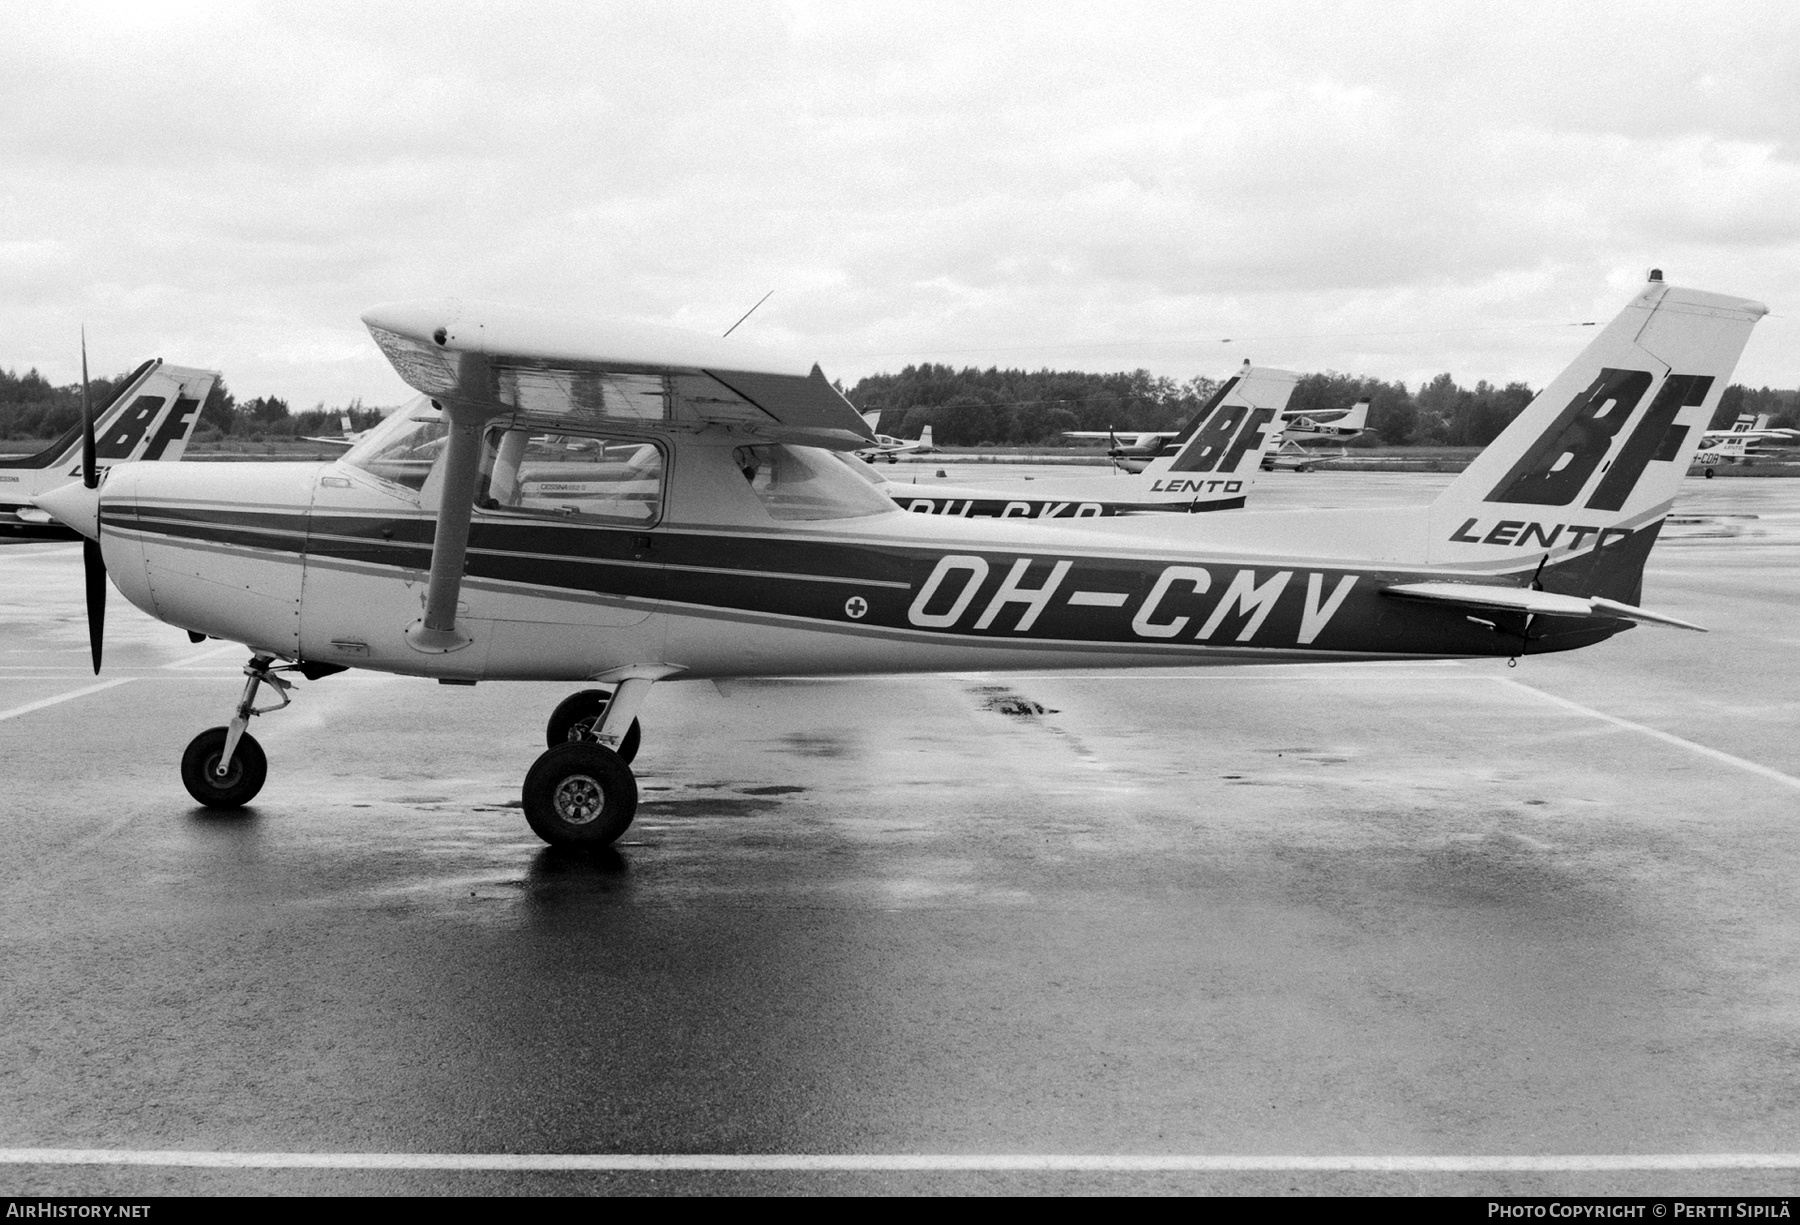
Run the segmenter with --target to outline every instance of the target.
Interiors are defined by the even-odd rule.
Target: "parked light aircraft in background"
[[[138,460],[172,462],[181,459],[196,426],[204,402],[218,376],[217,372],[173,366],[154,358],[143,363],[125,379],[111,400],[99,412],[93,426],[96,441],[95,462],[102,473],[113,464]],[[78,424],[35,454],[23,456],[0,456],[0,532],[66,539],[78,539],[32,502],[33,496],[81,479],[82,425]]]
[[[1153,457],[1139,472],[1089,476],[1039,478],[989,486],[958,484],[927,479],[904,482],[888,480],[871,471],[866,476],[902,507],[914,513],[997,518],[1091,518],[1140,511],[1199,512],[1243,507],[1260,465],[1281,431],[1274,424],[1299,380],[1295,373],[1246,366],[1219,387],[1182,432],[1186,438],[1170,454]]]
[[[1726,463],[1740,464],[1760,454],[1759,442],[1776,439],[1789,443],[1800,438],[1800,431],[1789,429],[1768,429],[1769,414],[1754,415],[1745,413],[1739,416],[1731,427],[1721,430],[1708,430],[1702,435],[1694,462],[1702,468],[1704,478],[1712,478],[1718,465]]]
[[[366,429],[361,431],[353,431],[351,418],[348,413],[340,413],[341,436],[305,436],[302,440],[335,445],[352,446],[361,441],[370,431]]]
[[[1359,436],[1367,430],[1367,418],[1371,402],[1369,398],[1365,397],[1358,400],[1351,409],[1334,411],[1296,410],[1284,413],[1282,418],[1284,441],[1299,441],[1328,438],[1346,440]]]
[[[1199,421],[1199,413],[1182,429],[1171,431],[1139,431],[1126,435],[1123,440],[1115,431],[1062,431],[1061,437],[1082,440],[1106,439],[1108,443],[1107,455],[1114,465],[1126,472],[1135,474],[1141,472],[1155,459],[1172,457],[1191,432],[1190,428]]]
[[[1670,286],[1654,279],[1430,506],[1007,522],[905,513],[830,453],[866,448],[870,431],[816,367],[702,336],[451,301],[375,307],[363,319],[397,372],[424,395],[336,462],[216,465],[123,464],[37,498],[45,509],[83,534],[96,669],[106,577],[149,615],[191,632],[247,644],[246,682],[230,723],[198,734],[182,758],[182,781],[201,804],[224,809],[247,803],[265,783],[267,758],[246,730],[263,684],[286,706],[294,673],[316,679],[352,666],[460,683],[512,679],[591,684],[559,706],[522,788],[526,821],[551,844],[600,847],[618,838],[636,812],[635,721],[654,683],[688,678],[1518,656],[1588,646],[1641,622],[1686,623],[1639,607],[1643,568],[1702,432],[1764,305]],[[586,436],[605,444],[579,453],[540,447],[543,436]]]
[[[1107,454],[1114,466],[1127,473],[1138,474],[1162,467],[1166,468],[1189,440],[1218,400],[1219,394],[1216,390],[1214,395],[1203,408],[1174,431],[1137,431],[1121,437],[1116,431],[1063,431],[1061,437],[1083,440],[1107,439],[1109,445]],[[1267,469],[1267,457],[1280,443],[1280,431],[1276,431],[1267,449],[1262,450],[1263,468]],[[1240,378],[1253,367],[1246,359],[1235,378]]]
[[[920,438],[910,441],[876,433],[881,410],[872,410],[860,414],[875,442],[874,446],[859,449],[855,453],[856,457],[870,463],[885,459],[888,463],[896,463],[899,455],[912,453],[925,454],[935,451],[932,436],[932,428],[929,424],[922,427]]]
[[[1370,400],[1364,397],[1348,410],[1328,411],[1295,411],[1284,414],[1283,430],[1277,445],[1263,458],[1262,467],[1265,471],[1288,470],[1302,472],[1312,471],[1321,461],[1346,458],[1347,452],[1341,445],[1336,456],[1309,450],[1305,444],[1332,439],[1342,442],[1365,433]]]

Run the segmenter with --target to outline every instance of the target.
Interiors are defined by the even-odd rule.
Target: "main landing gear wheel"
[[[535,833],[552,846],[576,849],[597,849],[610,845],[631,825],[638,797],[636,779],[618,754],[596,743],[570,740],[549,749],[538,758],[525,778],[522,793],[524,815]]]
[[[203,731],[190,742],[182,758],[180,775],[190,795],[202,805],[214,809],[230,809],[240,807],[255,797],[265,782],[268,770],[266,756],[257,741],[246,733],[239,738],[230,766],[222,776],[217,770],[226,743],[228,728],[221,726]]]
[[[612,695],[605,690],[587,690],[571,695],[556,707],[547,724],[546,737],[548,746],[553,748],[571,742],[594,742],[594,735]],[[616,751],[620,760],[627,764],[634,760],[641,740],[641,728],[635,717]]]
[[[1703,477],[1706,479],[1713,479],[1716,474],[1714,468],[1709,466],[1703,469]]]

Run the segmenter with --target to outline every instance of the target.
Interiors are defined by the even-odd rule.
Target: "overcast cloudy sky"
[[[1789,3],[1324,4],[618,4],[9,4],[0,18],[0,366],[74,379],[76,326],[86,322],[96,368],[116,372],[149,355],[221,368],[237,395],[278,394],[295,404],[395,403],[406,395],[357,322],[369,304],[453,294],[722,331],[768,289],[776,293],[738,334],[801,349],[843,380],[917,361],[1218,374],[1241,361],[1384,376],[1546,381],[1583,343],[1572,322],[1610,317],[1652,264],[1675,282],[1760,298],[1773,306],[1738,370],[1741,382],[1800,385],[1800,6]]]

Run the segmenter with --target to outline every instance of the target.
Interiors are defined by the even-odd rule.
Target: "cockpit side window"
[[[862,517],[896,510],[896,503],[848,469],[835,453],[820,448],[780,444],[738,447],[733,454],[734,463],[769,516],[775,520],[800,521]]]
[[[664,459],[661,447],[649,441],[589,435],[537,433],[521,428],[495,427],[485,435],[481,469],[475,492],[475,505],[486,510],[506,510],[610,521],[635,526],[651,526],[661,518],[664,484]]]

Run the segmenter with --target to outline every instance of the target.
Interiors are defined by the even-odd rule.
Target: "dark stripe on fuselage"
[[[1063,641],[1175,646],[1191,644],[1429,655],[1509,655],[1585,645],[1626,627],[1624,622],[1535,618],[1527,647],[1524,620],[1495,613],[1475,622],[1458,609],[1388,599],[1380,591],[1395,582],[1442,577],[1441,573],[1135,557],[1084,556],[1039,549],[855,542],[663,528],[642,530],[576,524],[478,518],[472,526],[466,572],[470,577],[559,591],[974,639]],[[104,527],[188,541],[339,560],[416,575],[428,568],[433,521],[428,518],[105,505]],[[1586,553],[1547,567],[1541,578],[1554,590],[1562,569],[1588,571],[1598,560]],[[1646,550],[1658,524],[1631,534]]]

